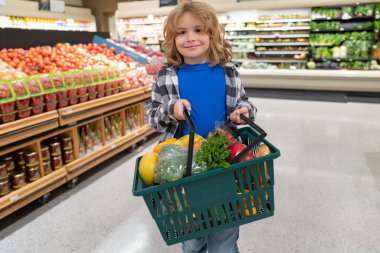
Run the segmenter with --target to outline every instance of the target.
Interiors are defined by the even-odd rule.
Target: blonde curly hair
[[[191,3],[182,4],[173,9],[165,20],[163,32],[164,36],[163,48],[164,48],[168,63],[173,65],[180,66],[184,64],[184,57],[179,53],[175,43],[175,39],[177,35],[177,26],[178,20],[182,17],[184,13],[190,13],[199,18],[201,22],[204,26],[204,30],[210,38],[209,59],[211,65],[220,65],[225,66],[232,58],[231,45],[228,41],[224,39],[225,31],[224,27],[220,24],[213,8],[208,4],[200,2],[189,2]]]

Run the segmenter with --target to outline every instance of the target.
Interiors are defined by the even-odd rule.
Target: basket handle
[[[194,124],[189,115],[185,107],[184,112],[185,120],[188,126],[189,130],[189,142],[187,156],[187,160],[186,171],[184,177],[190,176],[191,175],[191,171],[192,163],[193,153],[195,130]],[[179,128],[180,127],[179,132],[180,130],[180,136],[183,136],[184,125],[184,121],[182,121],[181,120]]]
[[[254,146],[255,146],[262,141],[263,141],[267,134],[265,131],[256,124],[249,118],[242,114],[239,115],[241,119],[258,133],[258,137],[238,154],[238,155],[233,158],[233,160],[229,163],[232,164],[237,163],[246,153],[252,150]],[[231,119],[228,119],[225,124],[227,126],[231,123]]]

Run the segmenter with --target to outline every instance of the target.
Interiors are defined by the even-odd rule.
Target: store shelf
[[[273,63],[299,63],[308,61],[306,59],[302,60],[293,59],[295,60],[289,59],[238,59],[233,61],[238,62],[243,62],[247,61],[252,62],[256,62]]]
[[[130,146],[142,140],[152,133],[151,128],[145,125],[139,129],[120,138],[87,155],[81,158],[75,160],[69,164],[66,165],[67,175],[68,181],[87,171],[95,166],[100,163],[104,161],[118,153]]]
[[[235,53],[253,53],[256,51],[254,50],[239,49],[232,49],[232,52]]]
[[[279,69],[275,71],[271,70],[262,70],[238,69],[241,75],[242,83],[244,83],[246,88],[285,89],[316,90],[345,91],[370,92],[380,92],[380,71],[365,71],[343,70],[293,70]]]
[[[349,29],[341,28],[339,29],[317,29],[311,30],[311,32],[322,33],[341,32],[354,32],[371,31],[372,33],[373,29]]]
[[[254,35],[237,35],[235,36],[225,36],[225,39],[248,39],[252,38],[253,39],[257,37]]]
[[[254,52],[258,55],[258,54],[275,55],[286,55],[303,54],[308,54],[308,51],[258,51]]]
[[[2,147],[11,143],[13,143],[35,135],[54,129],[58,127],[58,114],[56,110],[52,111],[33,116],[27,118],[4,124],[0,125],[0,138],[2,145]]]
[[[261,35],[257,34],[256,33],[255,38],[308,38],[311,36],[308,34],[281,34],[265,35]]]
[[[18,209],[24,206],[41,197],[56,188],[66,183],[66,171],[63,167],[33,182],[29,183],[25,186],[10,193],[0,198],[0,219],[8,215]]]
[[[98,99],[63,108],[58,110],[59,116],[59,122],[61,126],[76,122],[87,118],[96,115],[128,105],[143,100],[144,88],[137,88],[139,89],[134,89]]]
[[[225,32],[238,31],[256,31],[257,28],[253,27],[238,27],[236,28],[230,28],[224,29],[227,31]]]
[[[280,42],[276,43],[255,43],[255,46],[309,46],[309,43],[307,42]]]
[[[256,31],[288,31],[293,30],[291,31],[296,30],[310,30],[310,26],[303,26],[297,27],[287,26],[285,27],[276,27],[260,28],[256,28]]]
[[[309,22],[310,20],[310,18],[301,18],[299,19],[278,19],[264,20],[260,20],[254,21],[257,23],[286,23],[303,22]]]
[[[151,99],[152,86],[148,86],[150,87],[145,87],[144,89],[144,93],[143,98],[146,99]]]

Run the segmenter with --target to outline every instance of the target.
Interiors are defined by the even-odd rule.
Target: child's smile
[[[177,25],[177,35],[175,39],[175,43],[178,51],[184,58],[184,62],[188,64],[193,64],[204,63],[209,60],[209,55],[208,57],[210,42],[210,38],[204,30],[204,26],[198,18],[192,14],[187,11],[183,16],[179,18]]]

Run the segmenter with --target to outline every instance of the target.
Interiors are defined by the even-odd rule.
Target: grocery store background
[[[41,10],[38,1],[0,0],[0,252],[181,252],[180,245],[167,246],[141,197],[134,197],[132,193],[136,158],[152,150],[162,136],[148,127],[144,113],[150,105],[151,86],[155,73],[165,60],[161,51],[163,21],[177,1],[154,1],[78,0],[50,1],[47,9]],[[238,65],[242,80],[250,99],[258,108],[257,122],[268,134],[267,139],[281,151],[281,156],[275,160],[275,216],[241,226],[239,252],[379,252],[380,198],[380,1],[323,0],[318,1],[278,0],[245,1],[223,0],[205,1],[214,7],[233,47],[233,60]]]

